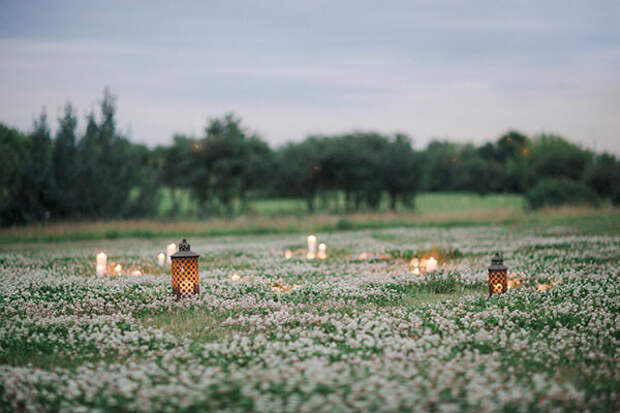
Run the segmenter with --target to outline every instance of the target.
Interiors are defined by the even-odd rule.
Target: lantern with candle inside
[[[507,272],[508,268],[504,265],[502,256],[499,252],[494,255],[492,259],[492,263],[488,270],[489,274],[488,279],[489,293],[489,297],[493,294],[500,294],[506,292],[507,288]]]
[[[171,263],[172,289],[174,294],[178,298],[190,296],[199,293],[199,279],[198,260],[199,254],[191,251],[190,246],[185,238],[179,245],[178,251],[171,255]]]

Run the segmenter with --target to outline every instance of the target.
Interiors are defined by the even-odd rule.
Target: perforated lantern
[[[186,239],[182,239],[184,240],[179,244],[177,252],[171,255],[171,264],[172,286],[173,292],[177,298],[187,297],[199,293],[199,271],[198,262],[199,254],[191,251],[190,246]]]
[[[492,259],[492,265],[488,268],[489,274],[488,280],[489,292],[489,297],[493,294],[499,294],[503,293],[507,291],[507,272],[508,268],[503,264],[503,257],[499,252],[494,255]]]

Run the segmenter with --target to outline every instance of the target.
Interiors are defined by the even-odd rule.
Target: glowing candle
[[[162,267],[165,265],[166,255],[162,253],[159,253],[157,257],[158,259],[158,264],[161,268]]]
[[[233,281],[237,281],[241,279],[241,276],[237,273],[233,273],[231,276],[231,278]]]
[[[167,245],[166,249],[167,257],[167,262],[170,266],[171,262],[171,257],[177,250],[175,243],[170,243],[172,244]]]
[[[433,257],[431,257],[427,262],[426,266],[426,270],[429,271],[433,271],[436,269],[437,269],[438,264],[436,259]]]
[[[133,276],[138,276],[142,275],[141,271],[139,270],[134,270],[132,273]]]
[[[307,238],[308,251],[307,256],[308,259],[314,259],[316,255],[317,249],[317,237],[314,235],[309,235]]]
[[[495,284],[494,288],[494,292],[501,292],[502,290],[502,284],[500,283],[496,283],[498,284]]]
[[[120,275],[122,270],[122,268],[121,264],[117,264],[114,269],[115,273],[118,275]]]
[[[326,257],[326,245],[325,243],[321,243],[318,247],[318,258],[321,259],[325,259]]]
[[[184,291],[186,295],[192,291],[193,291],[193,284],[191,281],[187,280],[182,280],[180,283],[180,288],[183,293]]]
[[[289,249],[285,250],[285,251],[284,255],[286,259],[290,259],[292,256],[292,251]]]
[[[105,253],[104,252],[100,252],[96,257],[96,272],[98,276],[102,276],[104,275],[106,271],[107,257]]]

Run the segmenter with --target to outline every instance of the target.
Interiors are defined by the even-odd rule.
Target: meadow
[[[61,224],[0,230],[0,411],[130,411],[134,412],[247,411],[387,411],[471,412],[570,411],[614,412],[620,410],[620,210],[575,208],[527,213],[517,199],[471,200],[469,208],[463,196],[447,199],[419,201],[417,212],[272,217],[266,214],[232,220],[162,222],[146,221]],[[200,257],[200,296],[177,300],[171,294],[169,269],[157,266],[156,254],[185,234]],[[488,297],[487,270],[493,252],[502,250],[515,286],[504,295]],[[101,250],[125,269],[121,276],[95,278],[95,254]],[[328,247],[326,260],[305,258],[306,235],[312,230]],[[439,269],[418,276],[411,274],[410,258],[437,256]],[[127,275],[139,269],[141,276]]]

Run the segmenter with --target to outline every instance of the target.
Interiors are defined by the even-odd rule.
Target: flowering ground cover
[[[289,411],[507,411],[616,411],[620,410],[620,236],[616,233],[582,233],[569,226],[543,227],[469,226],[383,229],[317,234],[328,246],[328,259],[308,261],[303,255],[304,235],[191,238],[192,249],[200,254],[200,297],[177,300],[172,297],[169,273],[157,266],[156,255],[164,249],[165,240],[136,239],[7,245],[0,252],[0,411]],[[502,250],[517,286],[501,296],[488,297],[486,269],[495,250]],[[101,250],[125,268],[138,268],[145,275],[95,278],[95,254]],[[436,271],[416,276],[409,271],[409,258],[436,253],[440,265]],[[283,256],[288,248],[294,253],[289,260]]]

